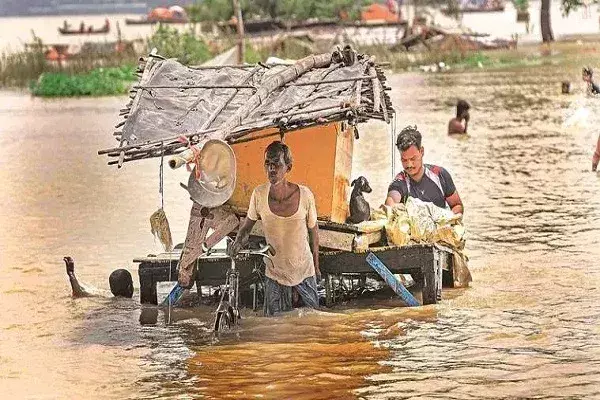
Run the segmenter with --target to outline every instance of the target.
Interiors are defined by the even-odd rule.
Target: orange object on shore
[[[172,13],[166,8],[162,7],[158,7],[154,9],[148,14],[148,19],[158,19],[156,20],[164,19],[168,19],[173,17]]]
[[[318,218],[343,223],[349,214],[347,195],[351,173],[354,137],[353,129],[342,123],[336,122],[319,126],[315,126],[285,133],[284,141],[291,149],[293,160],[293,166],[288,178],[290,181],[308,186],[315,196]],[[237,209],[247,210],[253,189],[267,180],[264,168],[264,151],[271,142],[279,139],[278,129],[269,129],[251,134],[248,138],[261,138],[251,141],[232,145],[237,161],[237,181],[235,191],[227,203]]]
[[[45,59],[49,61],[60,61],[65,60],[67,59],[69,55],[67,51],[67,46],[50,46],[48,50],[45,53]]]
[[[387,6],[380,4],[375,3],[370,5],[361,12],[361,21],[368,23],[393,22],[400,22],[400,15],[392,12],[390,10]]]

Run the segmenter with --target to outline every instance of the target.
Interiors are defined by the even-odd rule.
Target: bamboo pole
[[[240,5],[239,0],[232,0],[233,4],[233,9],[237,20],[238,42],[238,63],[243,65],[245,58],[244,24],[243,22],[242,13]]]
[[[138,89],[197,89],[258,89],[254,86],[250,85],[217,85],[206,84],[202,85],[181,85],[177,86],[169,85],[134,85],[133,88]],[[368,80],[374,78],[369,75],[363,75],[359,77],[344,78],[327,80],[321,80],[302,82],[297,82],[281,85],[281,87],[304,86],[317,85],[321,85],[333,83],[337,83],[354,82],[360,80]]]
[[[133,88],[136,89],[148,90],[149,89],[256,89],[256,87],[249,85],[222,85],[206,84],[202,85],[196,84],[194,85],[180,85],[176,86],[170,85],[134,85]]]
[[[381,88],[378,81],[376,73],[373,67],[369,67],[369,74],[371,77],[372,86],[373,92],[373,97],[374,103],[373,110],[374,112],[378,112],[380,110],[381,106]]]
[[[216,118],[219,114],[231,101],[238,93],[240,91],[235,90],[223,103],[213,111],[209,117],[203,124],[199,130],[204,130],[210,127],[210,125]],[[258,66],[252,70],[248,76],[236,83],[242,85],[247,83],[262,67]]]

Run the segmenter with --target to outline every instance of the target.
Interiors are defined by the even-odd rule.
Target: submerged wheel
[[[237,313],[229,303],[224,302],[220,307],[216,315],[214,326],[214,331],[217,332],[232,329],[237,323],[240,318],[239,311]]]
[[[232,325],[232,321],[230,315],[230,313],[226,311],[220,311],[218,312],[217,312],[215,321],[214,326],[214,331],[216,332],[220,332],[231,329]]]

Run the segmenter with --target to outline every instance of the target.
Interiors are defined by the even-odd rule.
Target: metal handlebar
[[[244,249],[239,251],[238,254],[247,255],[257,255],[266,257],[270,259],[276,254],[275,250],[271,245],[267,243],[267,244],[263,246],[259,249]],[[212,248],[207,248],[204,242],[201,244],[203,255],[210,256],[213,250]],[[226,254],[221,252],[216,252],[225,256],[224,257],[232,258],[236,257],[230,257]]]
[[[269,244],[268,243],[259,249],[247,249],[241,250],[237,253],[239,254],[250,255],[259,255],[263,256],[268,257],[274,256],[276,253],[275,249]]]

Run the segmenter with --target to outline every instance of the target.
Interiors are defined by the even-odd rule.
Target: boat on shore
[[[169,8],[158,7],[149,12],[147,15],[137,19],[127,18],[125,21],[126,25],[134,25],[149,24],[164,23],[171,24],[186,23],[190,22],[186,12],[181,6],[173,6]]]

